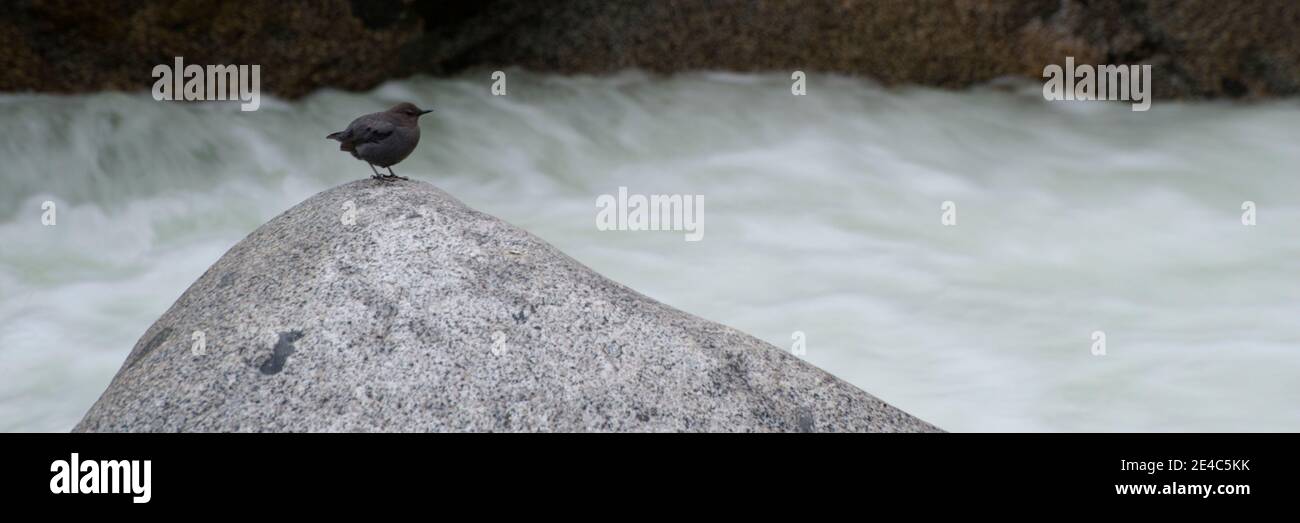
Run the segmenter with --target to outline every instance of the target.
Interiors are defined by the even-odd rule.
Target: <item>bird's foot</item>
[[[400,175],[390,174],[382,175],[381,178],[391,180],[397,179],[409,181],[409,178]]]

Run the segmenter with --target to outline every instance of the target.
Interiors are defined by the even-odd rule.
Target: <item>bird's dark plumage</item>
[[[389,169],[389,176],[396,176],[390,167],[405,159],[418,145],[420,134],[418,123],[418,117],[429,112],[405,102],[395,106],[387,111],[364,115],[354,120],[345,130],[329,134],[326,138],[340,141],[340,150],[349,152],[355,157],[370,164],[376,178],[382,177],[373,167],[377,166]]]

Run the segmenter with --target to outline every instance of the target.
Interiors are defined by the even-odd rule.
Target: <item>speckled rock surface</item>
[[[437,188],[423,182],[362,180],[322,192],[263,225],[222,257],[143,335],[110,385],[75,431],[933,431],[938,429],[754,337],[676,310],[602,277],[526,231],[469,208]],[[203,350],[195,350],[195,332],[202,332]]]

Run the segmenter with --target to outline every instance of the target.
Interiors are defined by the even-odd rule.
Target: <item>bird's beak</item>
[[[432,112],[431,108],[430,110],[422,110],[420,113],[420,115],[427,114],[431,112]]]

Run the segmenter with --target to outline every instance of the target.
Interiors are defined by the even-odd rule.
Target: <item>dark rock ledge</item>
[[[661,73],[702,70],[829,72],[870,77],[888,85],[908,84],[960,88],[1011,75],[1040,81],[1043,67],[1073,55],[1079,64],[1151,64],[1156,99],[1285,96],[1300,94],[1300,2],[1285,0],[1124,0],[971,0],[949,1],[877,0],[554,0],[543,2],[500,0],[446,0],[435,2],[400,0],[241,1],[236,3],[219,0],[90,2],[20,0],[0,11],[0,91],[76,92],[150,89],[152,67],[182,55],[188,64],[261,64],[263,92],[293,99],[325,87],[365,91],[387,80],[419,74],[448,75],[470,69],[518,67],[553,73],[600,73],[636,68]]]

